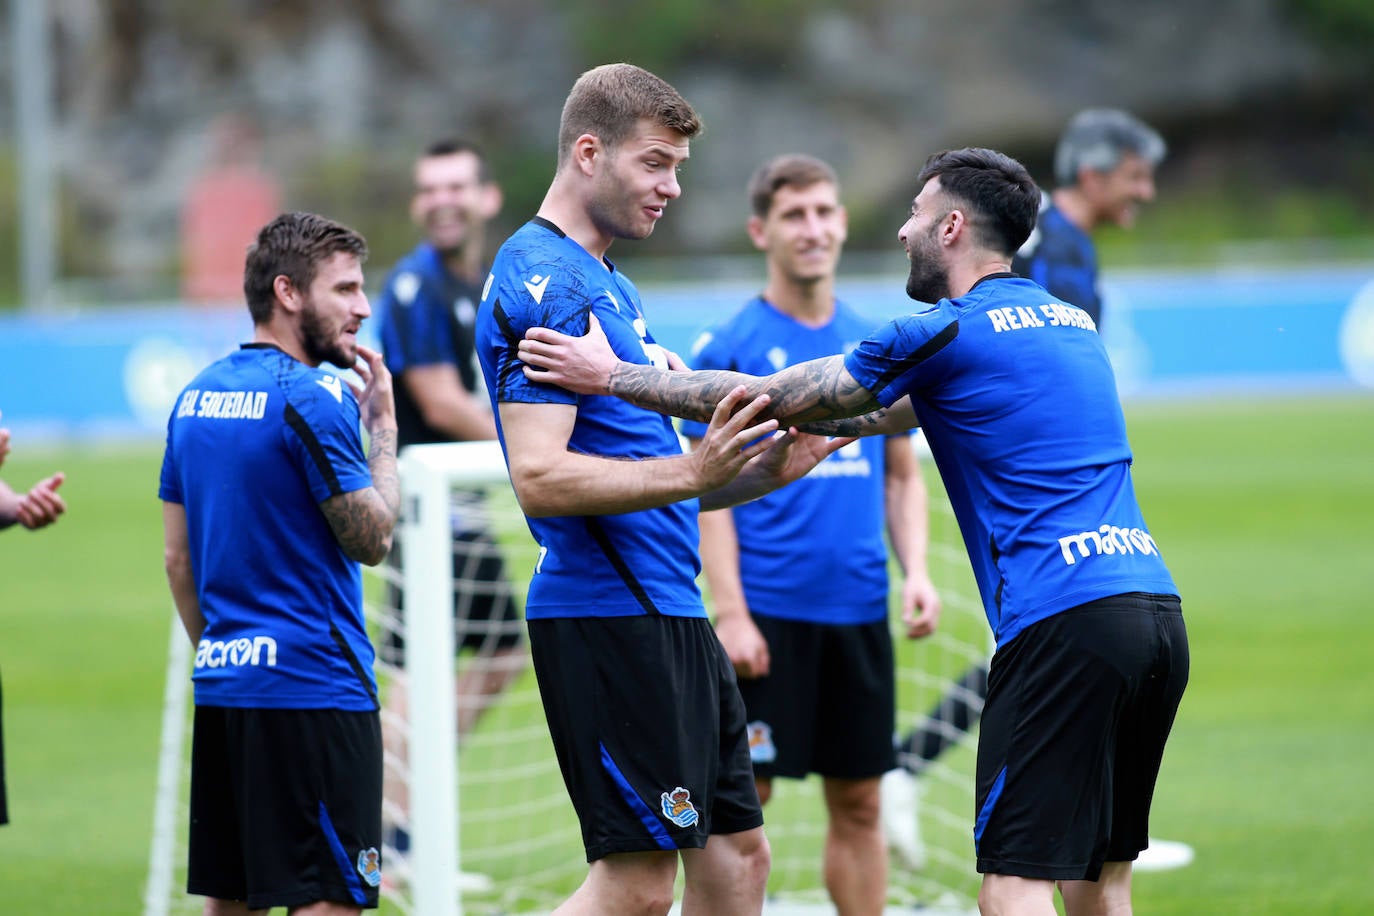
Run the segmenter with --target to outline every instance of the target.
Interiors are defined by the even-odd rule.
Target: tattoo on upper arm
[[[385,557],[390,545],[390,538],[394,525],[394,517],[387,510],[375,489],[368,487],[331,497],[320,504],[323,512],[339,545],[351,559],[371,565]]]
[[[373,482],[372,486],[331,497],[320,505],[339,545],[350,558],[372,566],[384,559],[390,548],[392,535],[399,513],[399,481],[396,463],[396,433],[393,429],[372,433],[368,460]]]

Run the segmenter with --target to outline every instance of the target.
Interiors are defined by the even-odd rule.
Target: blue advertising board
[[[1374,266],[1116,273],[1106,286],[1103,331],[1125,398],[1213,396],[1228,393],[1374,388]],[[246,308],[149,306],[90,309],[58,315],[0,315],[0,421],[20,440],[159,439],[176,393],[201,367],[252,336]],[[686,356],[699,330],[731,313],[758,290],[757,284],[645,285],[643,292],[649,326],[661,344]],[[910,310],[902,276],[840,279],[839,294],[876,322]]]

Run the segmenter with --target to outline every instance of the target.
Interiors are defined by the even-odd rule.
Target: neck
[[[1011,259],[1007,257],[983,252],[959,265],[951,266],[949,276],[951,293],[950,298],[957,298],[969,292],[978,281],[989,274],[1010,272]]]
[[[556,176],[536,214],[555,224],[568,236],[598,260],[603,260],[614,238],[598,229],[590,217],[584,199],[568,187],[561,174]]]
[[[814,282],[804,283],[784,278],[770,267],[769,280],[762,294],[763,298],[783,313],[806,325],[816,327],[828,323],[835,313],[834,278],[829,276]]]
[[[275,346],[296,360],[312,367],[318,367],[319,363],[308,358],[302,346],[298,335],[284,325],[278,313],[266,324],[254,326],[253,342],[259,344],[269,344]]]
[[[1090,233],[1095,227],[1098,221],[1094,209],[1082,193],[1075,187],[1057,188],[1051,195],[1052,202],[1070,222],[1085,233]]]
[[[481,277],[480,253],[482,249],[480,233],[475,232],[461,248],[448,252],[439,252],[442,262],[447,272],[453,276],[471,282],[477,282]]]

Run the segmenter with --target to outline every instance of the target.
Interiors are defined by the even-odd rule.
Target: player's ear
[[[495,217],[500,211],[503,205],[503,193],[497,183],[488,181],[481,185],[480,208],[480,213],[483,219],[489,220]]]
[[[584,133],[577,138],[572,145],[571,156],[573,164],[585,175],[590,176],[594,173],[596,157],[605,155],[606,150],[600,139],[596,135],[589,133]]]
[[[279,274],[274,277],[272,285],[275,299],[289,315],[301,309],[302,298],[298,289],[289,277],[284,274]]]
[[[748,219],[746,225],[746,230],[754,246],[761,251],[765,251],[767,247],[767,243],[764,220],[760,217],[756,215],[751,215]]]

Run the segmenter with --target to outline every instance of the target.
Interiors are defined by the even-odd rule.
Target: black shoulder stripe
[[[649,615],[659,615],[662,613],[656,607],[623,558],[616,549],[605,529],[598,518],[588,516],[585,520],[590,535],[601,549],[626,586]]]
[[[307,450],[326,482],[332,497],[338,495],[342,492],[336,473],[316,435],[292,404],[288,403],[285,408],[284,415],[288,424],[305,446]]]
[[[878,378],[873,390],[883,390],[894,380],[937,353],[955,339],[959,332],[959,321],[956,319],[907,357],[900,360],[895,360],[891,368]]]
[[[492,306],[493,319],[497,324],[512,357],[504,363],[498,360],[496,386],[495,390],[499,401],[500,393],[508,390],[510,381],[514,379],[519,382],[523,364],[515,355],[522,335],[516,333],[498,295],[493,301]]]
[[[330,634],[359,681],[375,705],[379,708],[378,696],[363,666],[354,653],[335,623],[330,621]]]

